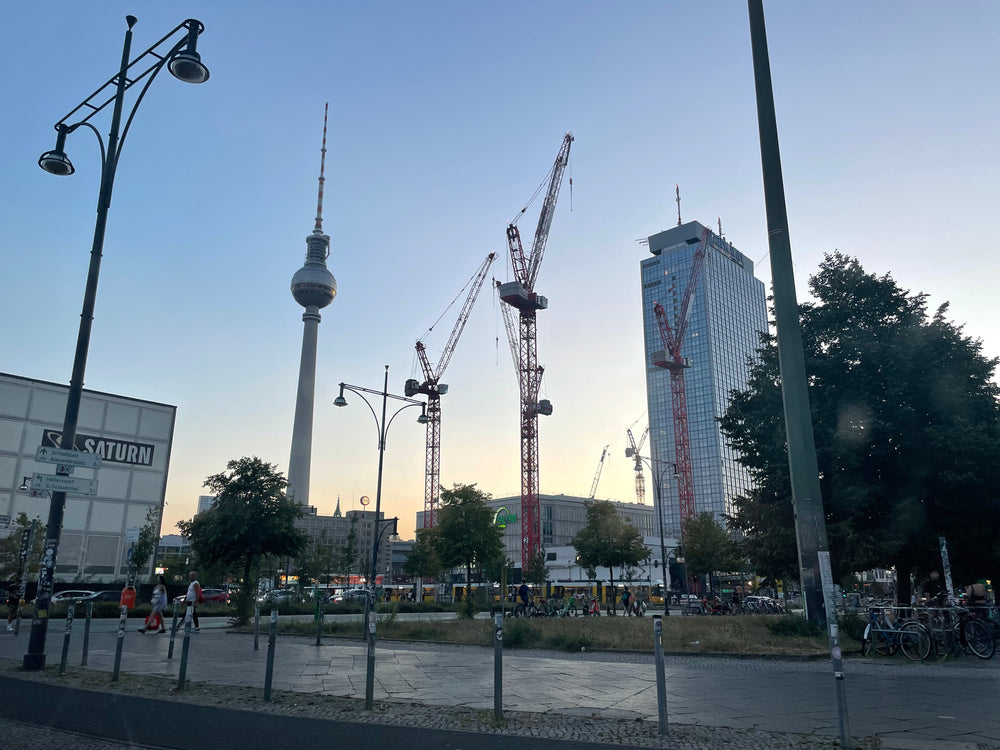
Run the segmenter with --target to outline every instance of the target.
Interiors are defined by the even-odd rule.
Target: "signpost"
[[[40,474],[36,473],[32,475],[32,491],[42,491],[63,492],[68,494],[97,495],[97,480],[75,478],[68,476]]]
[[[101,455],[68,449],[40,446],[36,449],[36,461],[47,463],[53,463],[69,467],[75,467],[97,469],[101,468]]]

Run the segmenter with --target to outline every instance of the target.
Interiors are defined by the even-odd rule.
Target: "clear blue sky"
[[[638,264],[646,252],[635,240],[675,224],[674,184],[681,184],[683,219],[722,225],[730,241],[758,262],[757,276],[770,283],[746,4],[742,2],[288,2],[123,2],[16,4],[6,8],[6,57],[20,72],[7,76],[0,134],[0,246],[2,269],[0,370],[58,382],[69,380],[92,233],[99,175],[95,139],[80,129],[66,143],[78,173],[58,179],[37,169],[37,156],[54,144],[52,125],[117,70],[126,13],[139,16],[133,49],[140,52],[187,16],[206,24],[199,47],[212,79],[197,88],[164,76],[149,91],[122,154],[107,236],[86,387],[178,405],[164,528],[193,514],[203,479],[232,458],[254,454],[287,469],[302,323],[288,288],[313,223],[324,102],[330,101],[325,220],[339,293],[320,326],[311,498],[324,514],[374,493],[377,456],[374,420],[357,398],[347,410],[332,407],[340,380],[379,389],[385,363],[395,392],[418,373],[413,347],[491,250],[500,253],[494,274],[509,279],[504,228],[546,175],[566,129],[577,136],[564,186],[536,289],[551,301],[539,320],[539,361],[547,367],[542,391],[556,412],[541,421],[541,491],[586,495],[604,444],[612,444],[597,496],[633,499],[633,466],[624,457],[625,429],[645,413]],[[998,193],[999,6],[994,2],[856,2],[765,3],[793,251],[800,298],[823,253],[838,249],[950,309],[991,356],[1000,354],[1000,325],[993,309],[999,265],[993,239]],[[495,298],[485,287],[444,380],[442,482],[472,482],[497,495],[519,493],[517,385]],[[423,494],[424,431],[406,413],[389,430],[382,506],[409,537]],[[455,309],[425,341],[436,359],[454,320]],[[530,237],[537,217],[537,203],[524,220]]]

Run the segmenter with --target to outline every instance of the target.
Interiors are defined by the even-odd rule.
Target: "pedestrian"
[[[986,609],[989,605],[985,584],[982,582],[976,582],[967,587],[966,591],[967,597],[967,606],[973,608]]]
[[[20,596],[16,588],[11,588],[8,592],[6,603],[8,609],[7,626],[7,631],[14,631],[14,622],[17,617],[18,611],[20,604]]]
[[[522,604],[526,607],[528,603],[530,594],[529,586],[523,581],[518,590],[518,594]]]
[[[163,614],[167,606],[167,594],[165,578],[161,575],[153,591],[151,600],[152,610],[149,616],[145,619],[144,626],[138,630],[140,633],[144,633],[148,630],[161,633],[166,632]]]
[[[623,606],[624,610],[623,614],[627,615],[631,614],[631,593],[627,585],[623,589],[621,596],[621,602]]]
[[[928,605],[941,604],[939,600],[945,594],[943,582],[941,581],[939,572],[933,569],[923,584],[923,593]]]
[[[189,584],[187,592],[185,596],[185,605],[190,609],[191,617],[195,632],[200,632],[199,621],[197,610],[197,606],[203,602],[202,589],[197,579],[197,575],[196,571],[191,571],[189,575]]]

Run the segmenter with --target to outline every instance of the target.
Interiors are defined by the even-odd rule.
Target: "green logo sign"
[[[506,507],[502,506],[497,511],[494,521],[496,526],[501,529],[504,529],[509,523],[513,523],[517,521],[517,516]]]

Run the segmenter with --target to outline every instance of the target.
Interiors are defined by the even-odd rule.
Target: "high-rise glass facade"
[[[711,511],[718,516],[732,511],[732,500],[750,489],[750,476],[736,461],[736,452],[727,445],[716,421],[727,409],[730,391],[746,387],[750,361],[759,345],[759,334],[767,328],[765,286],[753,273],[753,262],[727,241],[697,222],[690,222],[648,237],[650,257],[641,262],[643,323],[654,502],[662,504],[664,535],[680,538],[680,509],[678,483],[675,474],[676,457],[670,371],[652,364],[652,355],[665,349],[654,312],[654,303],[660,303],[675,330],[682,313],[680,308],[692,274],[696,254],[704,231],[709,231],[704,260],[694,286],[689,307],[687,328],[679,350],[691,363],[684,371],[695,512]]]

